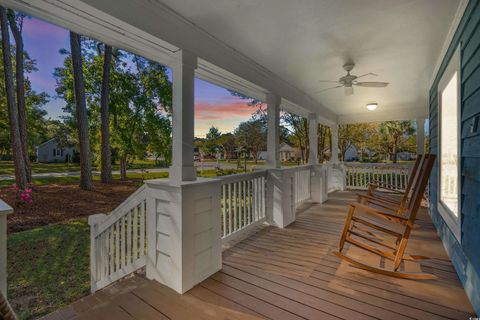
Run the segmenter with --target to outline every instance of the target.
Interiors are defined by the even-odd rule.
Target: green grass
[[[55,184],[70,183],[79,181],[79,176],[67,176],[65,177],[51,177],[33,178],[33,183],[36,185]],[[142,173],[127,173],[127,179],[139,179],[146,180],[151,179],[168,178],[168,172],[146,172]],[[196,174],[200,177],[216,177],[217,173],[215,169],[206,169],[202,171],[198,170]],[[0,180],[0,188],[10,186],[16,181],[13,180]],[[240,170],[229,169],[224,171],[226,175],[227,174],[244,173]],[[116,179],[120,179],[120,175],[114,173],[113,178]],[[95,175],[93,178],[94,181],[99,181],[100,177]]]
[[[32,173],[50,173],[77,172],[81,170],[79,164],[55,163],[32,163]],[[128,169],[145,169],[156,168],[155,162],[152,160],[134,160],[131,164],[130,162]],[[14,167],[12,161],[0,161],[0,175],[14,175]],[[112,170],[119,170],[119,163],[112,166]],[[94,170],[99,170],[99,168],[94,168]]]
[[[8,236],[8,296],[20,319],[33,319],[44,315],[71,303],[88,294],[90,289],[89,260],[89,246],[90,236],[89,227],[85,219],[63,223],[12,234]]]

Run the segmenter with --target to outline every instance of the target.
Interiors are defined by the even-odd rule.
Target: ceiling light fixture
[[[366,105],[366,107],[369,111],[373,111],[377,109],[378,105],[377,103],[370,103]]]

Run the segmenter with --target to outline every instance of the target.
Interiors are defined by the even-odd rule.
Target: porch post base
[[[148,252],[146,272],[147,278],[156,280],[182,294],[221,269],[222,263],[220,212],[220,180],[201,178],[195,181],[178,183],[167,179],[146,181],[147,189],[147,196]]]
[[[293,179],[294,179],[292,171],[281,169],[272,169],[268,171],[267,186],[267,222],[272,225],[276,226],[280,228],[284,228],[295,221],[296,216],[295,205],[292,198]]]
[[[325,202],[328,198],[328,176],[326,167],[321,165],[313,165],[311,169],[311,176],[310,180],[311,186],[311,201],[317,203],[321,203]]]

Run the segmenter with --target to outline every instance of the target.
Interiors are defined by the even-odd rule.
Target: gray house
[[[71,162],[73,158],[75,151],[75,147],[63,147],[63,148],[59,146],[56,139],[51,139],[36,147],[36,157],[38,162],[47,163],[53,163],[57,162],[58,163]]]

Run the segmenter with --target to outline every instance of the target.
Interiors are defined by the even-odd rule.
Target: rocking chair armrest
[[[409,221],[408,220],[408,218],[399,215],[375,208],[365,205],[358,203],[350,203],[350,206],[354,207],[355,209],[359,209],[369,214],[377,215],[399,220],[403,222]]]

